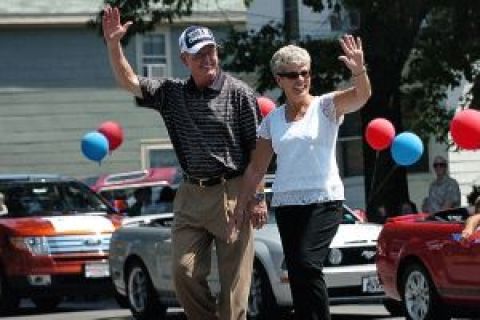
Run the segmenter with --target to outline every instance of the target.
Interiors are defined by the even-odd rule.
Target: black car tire
[[[54,311],[57,307],[62,301],[64,297],[55,296],[51,296],[49,297],[35,297],[31,299],[35,305],[37,309],[38,310],[42,312],[49,312]]]
[[[407,320],[449,320],[451,317],[448,312],[443,306],[442,302],[430,277],[426,269],[422,266],[418,264],[412,264],[407,266],[402,276],[401,285],[402,298],[404,310],[404,314]]]
[[[253,269],[252,280],[248,302],[247,318],[250,320],[256,320],[279,319],[281,314],[280,309],[276,302],[270,282],[267,273],[259,261],[255,261]]]
[[[158,298],[147,270],[143,264],[138,261],[134,261],[128,268],[127,274],[126,276],[127,292],[129,307],[134,318],[139,320],[158,319],[166,319],[167,307],[161,304]]]
[[[385,308],[390,314],[391,315],[395,317],[403,316],[404,314],[404,309],[401,301],[399,301],[392,299],[386,298],[383,302],[383,304]]]
[[[128,296],[126,296],[122,295],[115,290],[114,291],[114,298],[117,303],[120,307],[125,309],[128,308],[129,308],[129,303]]]
[[[13,292],[8,285],[4,276],[3,271],[2,273],[0,269],[0,315],[7,315],[11,314],[16,311],[19,305],[20,300]]]

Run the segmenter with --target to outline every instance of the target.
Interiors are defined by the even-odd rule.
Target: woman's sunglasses
[[[289,72],[278,72],[277,75],[281,77],[285,77],[289,79],[296,79],[300,76],[304,77],[305,78],[310,76],[311,74],[309,70],[302,70],[304,71],[296,72],[295,71]]]

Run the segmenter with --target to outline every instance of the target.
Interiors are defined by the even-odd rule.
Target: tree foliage
[[[104,4],[120,8],[121,16],[121,21],[132,21],[133,25],[129,28],[127,36],[122,40],[127,43],[131,36],[137,33],[143,33],[152,30],[157,24],[165,22],[172,23],[174,19],[191,15],[193,6],[196,0],[104,0]],[[103,11],[100,11],[97,15],[95,20],[89,22],[90,26],[97,29],[100,35],[102,34],[102,24],[101,22]],[[244,0],[245,5],[247,6],[254,0]]]

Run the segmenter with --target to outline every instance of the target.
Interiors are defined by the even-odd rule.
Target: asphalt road
[[[66,319],[71,320],[133,320],[128,309],[120,309],[116,303],[111,299],[103,299],[103,300],[88,302],[83,301],[69,302],[63,302],[55,313],[40,313],[36,311],[32,304],[27,301],[22,302],[19,312],[14,316],[2,317],[2,320],[62,320]],[[382,305],[366,304],[362,305],[343,305],[331,307],[332,316],[332,320],[399,320],[405,318],[399,317],[391,317]],[[187,320],[181,309],[169,309],[168,314],[168,320]],[[287,316],[284,320],[293,320],[293,316]]]
[[[62,319],[75,320],[131,320],[132,318],[128,309],[120,309],[114,301],[110,299],[87,302],[82,301],[68,302],[63,302],[55,313],[40,313],[36,311],[32,304],[27,301],[23,301],[20,310],[16,316],[2,317],[2,320],[20,320],[58,320]],[[403,319],[390,317],[382,305],[344,305],[342,306],[332,306],[332,320],[347,320],[386,319]],[[168,320],[187,320],[181,309],[169,309],[168,314]],[[288,320],[293,319],[293,317],[287,317],[283,320]]]

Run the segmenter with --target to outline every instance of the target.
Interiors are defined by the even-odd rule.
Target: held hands
[[[263,227],[267,221],[268,216],[268,212],[267,207],[265,200],[259,201],[255,200],[250,201],[249,204],[250,222],[255,229],[259,229]]]
[[[343,51],[345,55],[339,56],[338,59],[342,61],[352,73],[353,77],[363,74],[366,70],[364,64],[364,56],[361,39],[358,36],[356,39],[351,35],[344,35],[339,41]]]
[[[104,13],[102,19],[102,25],[104,37],[107,43],[115,43],[120,41],[126,33],[128,29],[133,23],[132,21],[128,21],[123,25],[121,24],[120,19],[120,13],[117,7],[112,8],[111,6],[105,6]]]
[[[245,221],[245,219],[249,219],[249,221],[254,228],[259,229],[263,227],[267,221],[268,212],[266,203],[264,200],[260,201],[254,200],[248,201],[247,208],[239,202],[233,212],[227,224],[226,237],[228,243],[232,243],[238,239],[238,236],[243,224]]]

